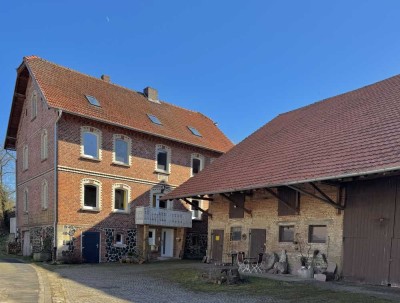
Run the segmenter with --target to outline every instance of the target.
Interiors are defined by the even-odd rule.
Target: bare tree
[[[2,148],[0,150],[0,227],[4,227],[5,223],[5,219],[6,212],[13,208],[15,197],[15,157],[14,153],[12,153]]]

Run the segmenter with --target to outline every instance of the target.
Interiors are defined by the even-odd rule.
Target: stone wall
[[[215,194],[214,201],[210,203],[209,211],[214,216],[209,219],[208,237],[208,254],[211,258],[212,242],[211,234],[214,229],[220,229],[224,230],[224,241],[223,262],[230,262],[232,258],[228,255],[232,251],[244,251],[247,257],[249,251],[250,239],[249,234],[251,229],[266,229],[265,252],[281,252],[283,249],[287,251],[289,263],[289,269],[294,272],[300,265],[300,259],[302,255],[308,256],[308,251],[311,257],[315,249],[326,255],[328,259],[337,263],[340,271],[342,262],[343,212],[339,211],[330,205],[307,195],[301,195],[300,200],[300,215],[278,216],[278,202],[276,198],[263,190],[259,190],[251,196],[246,196],[245,207],[252,210],[252,215],[245,213],[243,219],[229,219],[229,202],[224,198]],[[308,230],[310,225],[327,225],[327,238],[326,243],[308,243]],[[282,225],[295,225],[295,238],[294,242],[279,242],[279,227]],[[231,227],[242,227],[242,236],[240,240],[236,241],[230,241],[230,235]],[[336,198],[336,188],[329,186],[320,186],[334,201]],[[313,192],[312,188],[304,187],[309,191]]]

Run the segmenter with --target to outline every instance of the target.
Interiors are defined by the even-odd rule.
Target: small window
[[[123,164],[128,164],[128,143],[125,141],[120,139],[116,139],[115,144],[115,160],[118,162],[125,163]]]
[[[90,104],[96,106],[100,107],[100,104],[98,100],[94,97],[89,95],[85,95],[85,96]]]
[[[293,242],[294,240],[294,226],[292,225],[288,226],[279,226],[279,242]]]
[[[41,193],[41,199],[42,209],[44,210],[48,208],[48,184],[46,180],[44,180],[42,184]]]
[[[155,124],[160,125],[162,125],[161,121],[155,116],[150,114],[147,114],[148,117],[151,121],[152,122]]]
[[[42,132],[41,139],[41,160],[43,160],[47,159],[48,155],[48,141],[47,130],[43,130]]]
[[[231,227],[231,235],[230,240],[233,241],[240,241],[241,239],[242,232],[242,228],[240,227]]]
[[[230,194],[229,209],[229,218],[232,219],[240,218],[244,218],[245,194],[241,193],[235,193],[231,195]]]
[[[29,153],[28,146],[26,145],[24,145],[23,150],[23,170],[27,170],[29,165]]]
[[[278,200],[278,216],[298,215],[300,208],[300,194],[296,191],[290,188],[286,187],[278,187],[277,192],[279,197],[288,204],[289,205],[287,205],[280,200]]]
[[[309,243],[326,243],[327,233],[327,226],[325,225],[310,225],[309,228]]]
[[[171,149],[168,147],[164,145],[158,144],[156,147],[156,157],[155,155],[156,161],[156,165],[155,167],[156,171],[169,174],[170,173],[171,153]]]
[[[101,133],[98,129],[91,127],[85,127],[82,127],[81,132],[82,145],[81,148],[81,156],[92,159],[100,160],[101,158],[101,148],[100,150],[101,142]]]
[[[198,154],[192,154],[191,157],[191,176],[193,176],[197,174],[203,169],[204,165],[204,158],[202,155]]]
[[[95,208],[97,204],[97,187],[92,185],[85,185],[84,190],[85,191],[84,196],[85,194],[84,202],[84,206],[91,207]]]
[[[203,137],[202,136],[199,131],[195,128],[193,127],[189,127],[188,125],[188,128],[192,133],[194,135],[199,137]]]
[[[172,201],[170,200],[160,200],[160,196],[161,197],[164,195],[162,194],[153,194],[152,199],[152,207],[156,208],[171,209],[172,209]]]
[[[35,90],[32,94],[31,105],[31,117],[32,119],[36,118],[37,114],[37,94]]]
[[[24,203],[23,206],[24,212],[27,213],[28,211],[29,198],[28,193],[28,189],[26,189],[24,190],[23,203]]]
[[[156,230],[154,229],[149,229],[148,234],[148,244],[151,245],[155,245]]]
[[[115,244],[121,244],[119,245],[123,244],[123,235],[121,233],[117,233],[115,236]]]
[[[83,179],[82,181],[81,198],[81,208],[85,210],[99,211],[101,207],[101,183],[98,181],[90,179]]]

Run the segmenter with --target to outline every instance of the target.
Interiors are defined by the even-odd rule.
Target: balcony
[[[145,207],[137,207],[135,214],[135,223],[141,225],[152,225],[156,226],[177,227],[183,227],[192,228],[192,213],[188,211],[177,211],[166,209],[161,208]]]

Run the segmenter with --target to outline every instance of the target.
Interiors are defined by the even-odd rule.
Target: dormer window
[[[198,130],[196,128],[188,126],[188,128],[192,133],[194,135],[199,137],[203,137],[202,136]]]
[[[94,97],[89,95],[85,95],[85,96],[90,104],[95,106],[100,107],[100,104],[98,100]]]
[[[150,114],[147,114],[148,118],[155,124],[160,125],[162,125],[161,121],[155,116]]]

